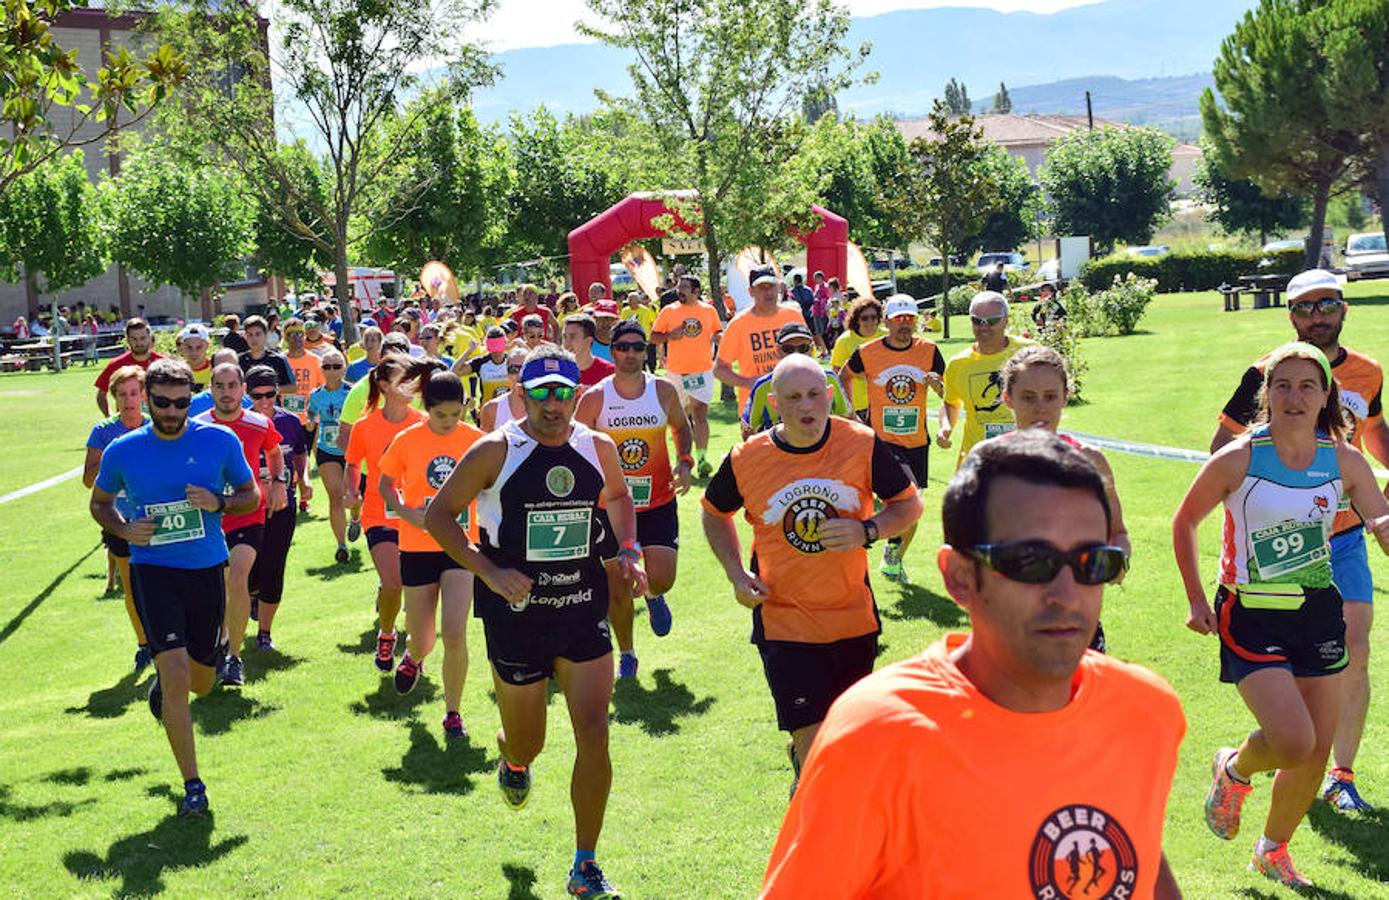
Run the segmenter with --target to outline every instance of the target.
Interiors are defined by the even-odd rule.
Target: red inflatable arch
[[[687,200],[698,196],[692,191],[653,193],[647,192],[631,194],[606,211],[570,232],[568,239],[571,286],[586,303],[588,286],[595,282],[603,283],[607,295],[611,296],[610,268],[612,255],[631,242],[664,236],[666,232],[652,224],[654,219],[673,214],[678,225],[684,225],[677,210],[666,204],[668,199]],[[810,234],[796,233],[796,237],[807,247],[807,268],[808,272],[823,271],[827,277],[838,277],[842,284],[845,280],[848,237],[848,224],[845,218],[816,205],[811,208],[821,220],[821,226]]]

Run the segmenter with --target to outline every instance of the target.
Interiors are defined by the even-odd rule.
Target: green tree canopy
[[[1363,169],[1372,195],[1380,201],[1381,227],[1389,240],[1389,137],[1389,4],[1379,0],[1337,0],[1325,10],[1320,33],[1321,55],[1327,60],[1328,104],[1333,120],[1360,132],[1364,138],[1358,167]]]
[[[275,175],[285,178],[294,185],[292,195],[303,199],[292,207],[282,203],[267,204],[262,196],[252,193],[255,213],[253,225],[254,245],[253,263],[262,274],[280,276],[289,280],[317,284],[320,269],[332,266],[332,260],[321,249],[329,240],[327,233],[330,224],[318,217],[328,202],[329,190],[323,164],[302,141],[280,145],[277,155]],[[304,237],[306,233],[318,234],[317,240]]]
[[[966,86],[952,77],[944,89],[944,103],[947,110],[953,115],[959,116],[971,114],[972,102],[969,97]]]
[[[55,157],[14,180],[0,196],[0,279],[13,282],[21,277],[32,282],[38,291],[56,291],[76,287],[101,274],[107,268],[96,200],[97,190],[88,177],[80,149],[63,156]]]
[[[1037,176],[1047,195],[1059,233],[1089,235],[1105,253],[1118,241],[1141,244],[1149,241],[1157,227],[1168,218],[1176,184],[1169,176],[1174,139],[1153,128],[1109,127],[1073,132],[1054,142]]]
[[[999,198],[990,209],[980,230],[967,238],[958,250],[966,254],[983,250],[1011,251],[1023,244],[1032,234],[1042,203],[1041,192],[1033,181],[1026,162],[1020,157],[1012,155],[999,146],[991,145],[981,161],[982,175],[996,185]]]
[[[1257,183],[1247,179],[1230,177],[1222,169],[1214,154],[1206,149],[1193,175],[1200,201],[1210,207],[1212,217],[1226,233],[1243,233],[1258,237],[1261,245],[1267,242],[1268,234],[1304,226],[1308,218],[1305,200],[1285,190],[1270,197]]]
[[[996,93],[993,100],[993,113],[1006,114],[1011,113],[1012,109],[1012,102],[1006,86],[1003,82],[1000,82],[999,89]]]

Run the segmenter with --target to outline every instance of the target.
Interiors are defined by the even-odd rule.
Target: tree
[[[951,117],[944,103],[937,101],[928,117],[932,138],[916,138],[909,146],[910,162],[883,185],[883,201],[900,233],[911,239],[925,240],[939,251],[943,264],[941,307],[945,338],[949,339],[949,257],[962,251],[968,240],[982,229],[991,210],[995,208],[1000,196],[998,186],[987,176],[986,161],[991,149],[971,116]]]
[[[4,16],[0,21],[0,197],[21,177],[71,148],[96,144],[145,117],[188,73],[186,62],[167,45],[154,48],[140,59],[124,48],[106,50],[94,80],[85,76],[76,50],[66,50],[55,41],[52,31],[56,19],[78,6],[71,0],[4,0]]]
[[[7,190],[0,194],[0,279],[13,282],[23,277],[32,298],[38,291],[51,292],[76,287],[101,274],[106,265],[96,208],[96,189],[88,177],[80,149],[69,154],[51,159],[13,180]]]
[[[112,259],[130,268],[155,285],[174,285],[186,295],[195,295],[222,282],[245,276],[245,259],[251,248],[253,212],[244,187],[234,174],[210,167],[195,167],[184,164],[152,145],[126,159],[119,176],[103,182],[105,216]]]
[[[1012,102],[1005,84],[1000,81],[999,90],[995,95],[993,101],[993,112],[999,114],[1007,114],[1011,113],[1012,107]]]
[[[849,14],[829,0],[643,0],[588,0],[588,6],[605,24],[599,28],[580,26],[586,34],[631,52],[636,60],[629,68],[636,97],[634,105],[650,123],[674,174],[686,175],[685,185],[698,191],[698,200],[681,208],[681,219],[700,226],[708,258],[711,296],[721,296],[721,266],[727,250],[776,237],[784,241],[787,228],[811,225],[810,188],[781,175],[804,131],[794,116],[807,98],[819,90],[832,95],[850,85],[852,73],[868,55],[867,44],[851,52],[845,45],[849,24]]]
[[[947,109],[952,115],[961,116],[971,114],[972,102],[969,97],[966,86],[952,77],[945,87],[944,103]]]
[[[393,171],[407,151],[412,119],[423,117],[428,108],[420,103],[401,113],[407,99],[432,88],[441,102],[457,102],[495,75],[484,51],[464,38],[463,29],[490,11],[490,0],[377,0],[287,0],[276,7],[278,36],[272,75],[269,41],[250,1],[199,0],[191,9],[169,8],[160,13],[160,32],[188,56],[194,69],[176,114],[170,113],[164,123],[211,143],[209,154],[240,173],[262,204],[281,211],[286,224],[333,262],[338,302],[346,310],[352,299],[348,268],[354,245],[369,238],[373,229],[388,227],[414,208],[371,204],[417,197],[439,173],[416,171],[416,190],[371,192],[370,186]],[[326,200],[315,198],[281,154],[275,132],[266,122],[306,118],[314,145],[323,147],[328,190]],[[349,343],[357,338],[353,318],[345,316],[344,337]],[[388,139],[375,140],[399,114],[405,117]]]
[[[878,119],[866,126],[850,121],[839,121],[826,117],[815,123],[789,166],[808,184],[813,185],[817,202],[848,219],[852,238],[863,246],[905,249],[905,244],[896,233],[880,201],[879,186],[883,178],[905,165],[908,157],[905,142],[890,120]]]
[[[1257,236],[1261,246],[1267,242],[1270,233],[1303,227],[1307,220],[1306,202],[1301,198],[1285,190],[1270,197],[1258,184],[1250,180],[1231,177],[1222,170],[1214,155],[1203,141],[1203,155],[1193,175],[1200,201],[1211,208],[1211,216],[1226,233],[1243,233]]]
[[[815,88],[808,92],[802,103],[802,118],[809,124],[815,124],[824,116],[838,117],[838,110],[837,101],[833,93],[823,88]]]
[[[1351,123],[1338,118],[1327,100],[1327,72],[1332,63],[1318,49],[1318,34],[1323,28],[1326,8],[1299,0],[1261,0],[1223,41],[1213,68],[1215,85],[1225,105],[1222,109],[1211,89],[1204,90],[1199,107],[1214,162],[1231,177],[1251,179],[1270,192],[1287,191],[1312,198],[1312,213],[1306,260],[1307,267],[1318,265],[1328,202],[1350,171],[1362,141]]]
[[[1042,204],[1040,190],[1033,181],[1026,161],[995,145],[990,145],[980,164],[982,175],[998,188],[998,199],[989,211],[982,227],[963,242],[958,251],[967,254],[982,250],[1010,251],[1023,244],[1033,233],[1036,220]]]
[[[1049,199],[1058,233],[1088,235],[1106,252],[1117,242],[1146,243],[1156,229],[1169,215],[1176,182],[1169,177],[1174,139],[1153,128],[1109,127],[1074,131],[1053,143],[1037,176]]]
[[[332,261],[323,254],[321,247],[327,240],[327,223],[318,218],[317,212],[326,206],[329,193],[326,176],[321,162],[302,141],[281,145],[277,158],[278,169],[296,185],[295,196],[307,198],[292,210],[295,219],[302,227],[320,235],[317,242],[304,237],[300,230],[287,223],[283,203],[267,204],[259,195],[254,198],[253,240],[255,247],[252,260],[258,271],[267,276],[276,275],[293,282],[317,283],[320,269],[332,266]]]

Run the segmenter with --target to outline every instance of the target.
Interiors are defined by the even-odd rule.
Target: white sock
[[[636,658],[636,654],[634,650],[622,650],[620,654],[624,657]]]
[[[1261,836],[1255,847],[1255,852],[1261,854],[1267,853],[1277,848],[1279,844],[1270,840],[1265,836]]]
[[[1250,780],[1243,777],[1238,774],[1233,767],[1234,756],[1232,756],[1224,766],[1226,774],[1234,781],[1240,784],[1245,785],[1250,784]]]

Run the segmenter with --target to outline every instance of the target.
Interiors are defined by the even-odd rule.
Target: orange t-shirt
[[[935,897],[1042,898],[1151,898],[1160,866],[1165,809],[1186,724],[1178,696],[1162,678],[1145,669],[1090,650],[1080,661],[1072,700],[1060,711],[1016,713],[988,701],[948,657],[968,636],[956,632],[935,643],[922,654],[864,678],[837,699],[819,730],[771,856],[760,897],[797,898],[823,895],[830,884],[836,897],[885,899]]]
[[[895,500],[915,489],[899,462],[868,427],[831,416],[823,442],[812,448],[794,448],[781,442],[774,431],[762,432],[734,448],[709,484],[702,505],[715,515],[730,516],[741,506],[752,529],[756,571],[770,593],[759,609],[762,632],[766,640],[825,643],[877,632],[880,628],[867,575],[867,550],[861,546],[845,552],[827,551],[820,542],[818,524],[829,518],[867,519],[874,514],[874,493],[886,500]]]
[[[666,341],[666,368],[669,373],[678,375],[704,373],[713,369],[713,339],[723,328],[723,324],[713,306],[700,300],[690,305],[679,302],[670,304],[661,309],[652,326],[653,332],[684,334],[680,339]]]
[[[288,411],[296,414],[305,425],[308,421],[307,414],[308,398],[312,391],[325,384],[320,358],[312,352],[306,352],[297,358],[285,355],[296,380],[296,384],[293,393],[282,396],[282,405]]]
[[[399,529],[403,522],[398,516],[388,515],[378,488],[379,463],[386,450],[396,435],[427,417],[424,412],[410,407],[402,421],[392,422],[386,419],[382,408],[375,409],[353,425],[346,453],[347,465],[360,465],[364,463],[368,473],[366,490],[363,495],[361,521],[365,528],[383,526]]]
[[[397,434],[379,460],[378,474],[391,477],[402,494],[406,505],[413,508],[429,504],[469,447],[483,436],[483,432],[463,421],[448,435],[439,435],[431,429],[427,421],[422,421]],[[400,550],[408,552],[439,552],[442,548],[428,533],[401,519],[398,526]],[[471,503],[459,520],[472,542],[478,542],[475,508]]]
[[[928,373],[943,375],[945,363],[935,344],[926,338],[914,338],[909,347],[899,349],[888,346],[882,337],[864,344],[854,352],[847,364],[850,371],[863,374],[867,383],[873,429],[884,441],[908,448],[918,448],[929,443],[927,404],[929,389],[926,379]]]
[[[772,371],[781,357],[776,341],[777,332],[783,325],[793,322],[805,323],[799,304],[780,304],[772,315],[757,315],[754,308],[746,309],[733,317],[726,327],[718,349],[717,360],[731,365],[740,376],[756,378]],[[738,409],[745,407],[750,389],[739,387],[738,392]]]

